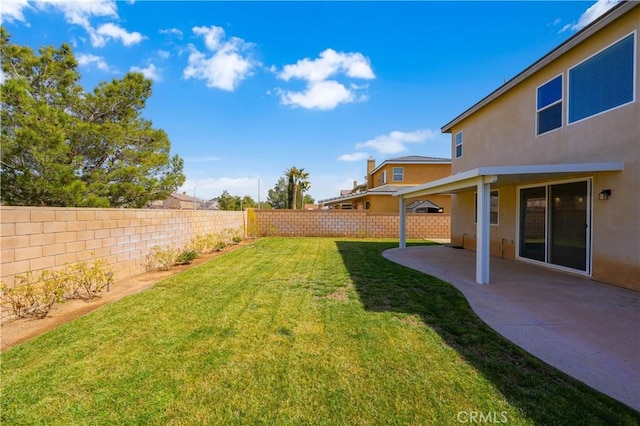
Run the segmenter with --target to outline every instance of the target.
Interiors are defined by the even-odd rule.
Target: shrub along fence
[[[2,206],[0,210],[1,233],[0,238],[1,257],[0,262],[0,275],[3,282],[10,286],[14,284],[14,276],[30,271],[59,270],[72,263],[99,260],[106,262],[114,273],[114,279],[121,279],[144,272],[146,259],[154,246],[179,248],[188,244],[194,237],[209,234],[219,234],[228,229],[244,232],[245,213],[228,211],[190,210],[122,209],[15,207]]]
[[[16,275],[32,272],[60,270],[73,263],[99,260],[105,262],[114,273],[114,279],[121,279],[144,272],[148,255],[152,254],[154,248],[167,249],[184,247],[197,237],[222,233],[226,230],[238,231],[247,236],[301,236],[397,238],[399,231],[399,218],[397,214],[370,213],[365,211],[331,210],[250,210],[246,212],[195,210],[61,208],[39,207],[19,207],[1,206],[0,211],[1,232],[0,237],[1,258],[0,263],[0,278],[6,284],[12,287]],[[450,234],[450,216],[442,214],[407,214],[407,238],[448,238]]]

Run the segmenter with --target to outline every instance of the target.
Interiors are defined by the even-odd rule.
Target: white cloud
[[[374,138],[364,142],[356,144],[356,148],[371,148],[382,154],[396,154],[407,150],[406,144],[417,143],[422,143],[431,139],[438,139],[440,133],[429,129],[424,129],[410,132],[393,131],[387,134],[378,136]]]
[[[247,52],[253,45],[235,37],[225,40],[224,31],[221,27],[212,26],[210,27],[194,27],[193,32],[197,35],[203,36],[208,50],[214,52],[210,57],[201,52],[193,45],[189,45],[190,53],[187,66],[183,72],[183,77],[187,79],[192,78],[205,80],[207,86],[229,91],[233,91],[241,81],[252,74],[253,68],[259,64]]]
[[[109,65],[106,62],[103,57],[97,56],[96,55],[80,53],[76,55],[76,59],[79,65],[87,67],[93,64],[97,68],[103,71],[109,71],[110,69]]]
[[[25,22],[25,18],[23,13],[23,9],[31,7],[28,4],[28,0],[2,0],[2,7],[0,7],[0,23],[7,21],[11,22],[15,20]]]
[[[138,72],[142,73],[145,77],[145,78],[150,79],[157,82],[162,80],[160,73],[159,75],[159,70],[156,68],[154,64],[150,64],[145,68],[141,68],[134,66],[131,67],[131,71],[134,72]]]
[[[157,54],[159,58],[164,59],[169,59],[171,55],[172,54],[168,51],[164,50],[158,50]]]
[[[214,26],[209,27],[195,27],[191,30],[193,30],[194,34],[203,36],[205,40],[205,45],[209,50],[214,51],[218,50],[225,35],[224,29],[220,27]]]
[[[90,32],[93,44],[96,47],[104,46],[109,39],[120,40],[125,46],[129,46],[140,43],[145,37],[138,32],[129,32],[122,28],[112,23],[102,24],[95,32]]]
[[[339,157],[338,158],[339,161],[343,161],[352,162],[359,161],[367,159],[370,155],[366,153],[362,152],[357,152],[349,154],[345,154]]]
[[[580,17],[577,23],[573,23],[565,25],[560,31],[560,33],[570,30],[573,31],[578,31],[580,30],[595,20],[610,9],[612,7],[619,3],[619,0],[597,0],[594,4],[587,9]]]
[[[109,17],[118,18],[117,7],[115,0],[68,1],[68,0],[41,0],[34,3],[38,8],[43,9],[52,8],[62,11],[67,22],[84,27],[84,28],[91,27],[89,23],[89,18],[96,17]]]
[[[168,29],[162,29],[158,31],[162,34],[171,35],[173,35],[181,39],[182,39],[183,35],[183,32],[180,30],[175,28],[172,28]]]
[[[351,83],[349,88],[335,79],[339,76],[362,79],[376,79],[371,67],[369,59],[360,53],[351,53],[337,52],[332,49],[326,49],[315,59],[304,58],[293,64],[285,65],[281,72],[277,73],[277,69],[273,66],[269,69],[275,73],[279,79],[286,81],[293,79],[298,79],[308,82],[305,91],[297,92],[275,89],[280,96],[282,104],[312,109],[330,110],[336,107],[340,104],[367,100],[366,95],[356,96],[356,91],[366,89],[368,85],[361,86]]]
[[[126,47],[138,43],[145,38],[139,33],[128,31],[113,23],[107,23],[102,25],[97,29],[92,26],[90,20],[97,17],[118,19],[116,0],[88,0],[82,1],[60,0],[37,0],[30,3],[26,0],[4,0],[0,12],[0,18],[4,19],[25,21],[23,9],[32,6],[42,11],[54,10],[63,13],[67,23],[80,26],[86,30],[94,47],[102,47],[111,39],[120,40]]]
[[[297,78],[311,82],[316,81],[322,81],[341,73],[353,78],[370,79],[374,79],[375,76],[371,68],[369,59],[360,53],[351,53],[337,52],[332,49],[327,49],[320,54],[318,59],[312,60],[305,58],[292,65],[285,65],[282,72],[278,74],[278,78],[288,81],[292,78]]]
[[[335,81],[330,80],[328,81],[321,81],[309,83],[306,90],[302,92],[280,91],[281,100],[282,104],[287,105],[297,106],[309,109],[331,110],[341,103],[349,103],[354,101],[354,97],[353,93],[341,84]]]

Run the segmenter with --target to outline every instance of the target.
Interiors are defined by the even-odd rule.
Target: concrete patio
[[[640,293],[604,284],[582,277],[558,272],[535,265],[492,257],[490,261],[491,269],[489,286],[475,283],[475,252],[439,245],[386,250],[383,254],[387,259],[439,278],[453,285],[463,293],[478,316],[503,336],[542,360],[599,391],[640,411]]]

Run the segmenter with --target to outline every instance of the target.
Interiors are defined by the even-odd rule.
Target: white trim
[[[491,179],[493,183],[497,182],[500,176],[517,175],[562,174],[585,173],[619,171],[624,171],[624,164],[621,162],[607,162],[605,163],[584,163],[562,164],[544,164],[501,166],[482,167],[455,174],[438,180],[396,191],[393,195],[411,197],[441,193],[468,188],[476,185],[476,179],[480,178]]]
[[[477,184],[477,210],[478,218],[476,226],[476,282],[479,284],[489,284],[490,280],[490,223],[490,198],[491,184],[483,181],[479,180]]]
[[[399,197],[399,249],[406,249],[406,202],[404,197]]]
[[[553,180],[518,186],[516,186],[516,231],[515,236],[516,247],[515,256],[516,260],[534,264],[552,269],[558,270],[588,277],[592,277],[592,255],[593,223],[592,219],[593,199],[593,179],[591,176],[578,178],[559,180]],[[550,263],[549,254],[547,245],[549,241],[550,232],[549,223],[549,208],[550,204],[549,195],[549,187],[553,185],[572,183],[577,182],[587,182],[587,211],[586,213],[588,230],[585,249],[586,253],[585,271],[580,270]],[[545,197],[547,201],[547,206],[545,210],[545,261],[540,261],[524,257],[520,255],[520,212],[521,207],[520,190],[530,188],[536,188],[539,187],[545,187]]]
[[[598,116],[627,106],[636,102],[637,70],[637,30],[634,30],[613,42],[586,58],[567,69],[567,91],[566,114],[566,118],[567,126],[573,125]],[[632,100],[628,102],[613,107],[588,116],[575,121],[570,121],[570,117],[569,113],[570,109],[570,72],[575,68],[612,47],[612,46],[630,36],[633,35],[633,57],[632,62],[633,68],[632,85]]]
[[[501,86],[443,126],[441,128],[442,133],[450,133],[455,126],[510,90],[514,87],[557,59],[581,44],[596,33],[631,11],[635,7],[640,6],[640,2],[632,1],[622,1],[561,44]]]
[[[464,150],[463,146],[464,138],[463,131],[460,131],[454,134],[454,150],[452,158],[460,158],[463,156]],[[457,154],[458,149],[458,145],[460,148],[460,155]],[[458,135],[460,135],[460,143],[458,143]]]
[[[536,97],[535,104],[536,108],[535,117],[535,136],[536,138],[561,129],[564,127],[565,105],[564,101],[565,99],[565,83],[564,74],[562,71],[561,73],[553,77],[540,85],[536,87]],[[540,112],[550,108],[558,104],[558,103],[562,104],[561,109],[561,119],[560,126],[542,133],[538,133],[539,120],[538,118]],[[559,77],[561,77],[561,95],[560,99],[550,104],[545,106],[541,109],[538,108],[538,90],[542,87]]]
[[[404,167],[392,167],[392,181],[395,182],[404,182]],[[395,178],[396,173],[396,169],[399,169],[401,172],[401,177],[403,177],[399,180],[396,180]]]

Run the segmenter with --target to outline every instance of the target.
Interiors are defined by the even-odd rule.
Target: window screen
[[[634,71],[634,53],[635,35],[631,34],[613,45],[573,68],[569,72],[569,122],[571,123],[611,109],[629,102],[633,101]]]

